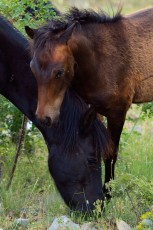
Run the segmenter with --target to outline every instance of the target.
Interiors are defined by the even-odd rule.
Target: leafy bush
[[[37,26],[41,24],[46,20],[48,20],[55,16],[56,14],[51,3],[46,0],[36,0],[32,1],[26,0],[8,0],[10,1],[5,0],[1,0],[0,3],[0,13],[6,17],[8,19],[24,34],[25,34],[24,27],[26,25]]]
[[[153,116],[153,102],[151,102],[143,104],[142,109],[143,112],[150,117]]]

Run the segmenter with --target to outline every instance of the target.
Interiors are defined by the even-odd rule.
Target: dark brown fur
[[[105,182],[108,182],[114,175],[114,166],[117,156],[119,142],[127,111],[132,103],[141,103],[153,100],[153,7],[124,17],[118,14],[112,20],[104,14],[99,15],[94,12],[86,11],[80,11],[77,9],[72,9],[68,15],[66,13],[64,22],[56,21],[51,23],[46,27],[38,29],[34,34],[34,52],[36,57],[35,62],[41,65],[40,54],[49,43],[48,56],[49,69],[64,68],[65,72],[63,77],[60,81],[64,85],[62,89],[63,95],[67,88],[65,82],[67,79],[69,85],[71,84],[78,94],[87,102],[95,106],[97,112],[107,117],[108,125],[114,144],[114,155],[113,159],[107,159],[106,163],[106,175]],[[55,92],[54,90],[56,82],[50,70],[48,79],[55,82],[50,85],[50,99]],[[44,79],[43,74],[40,70],[40,79]],[[43,101],[40,107],[45,108],[45,101]],[[60,52],[61,46],[65,47],[64,52]],[[53,121],[57,114],[51,118]],[[56,57],[59,52],[58,60]],[[63,96],[60,99],[62,103]],[[49,116],[46,112],[45,116]],[[70,25],[72,29],[70,30]]]

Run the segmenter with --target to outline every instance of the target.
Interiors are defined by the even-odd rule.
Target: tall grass
[[[144,119],[138,118],[135,120],[127,119],[122,135],[119,156],[116,166],[115,176],[115,181],[110,182],[112,198],[109,202],[105,201],[105,210],[102,214],[99,210],[99,205],[98,200],[95,206],[94,215],[89,218],[97,227],[103,227],[103,229],[116,229],[116,220],[121,219],[125,221],[134,228],[139,222],[142,214],[150,210],[153,204],[153,137],[152,133],[153,127],[153,118],[146,118]],[[44,158],[40,157],[40,152],[38,151],[33,159],[31,159],[31,163],[25,158],[21,156],[12,186],[8,192],[5,188],[8,177],[4,177],[0,184],[0,227],[7,229],[21,229],[14,225],[15,218],[22,217],[24,209],[30,222],[27,229],[45,229],[50,225],[55,216],[59,216],[63,214],[69,215],[69,211],[61,199],[56,189],[47,169],[47,163],[46,161],[47,155],[46,151]],[[76,218],[79,223],[84,220],[84,216],[80,216]],[[139,114],[138,110],[134,108],[133,112]],[[75,215],[72,214],[72,219],[76,221]]]

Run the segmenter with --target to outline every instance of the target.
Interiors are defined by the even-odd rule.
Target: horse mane
[[[114,22],[121,18],[121,12],[122,8],[118,8],[117,12],[115,14],[114,11],[112,16],[111,16],[107,13],[105,11],[101,10],[98,12],[95,11],[91,9],[86,10],[88,9],[79,10],[78,8],[74,7],[72,7],[69,12],[65,14],[67,20],[71,20],[72,21],[76,20],[80,22],[81,23],[105,23]]]
[[[111,16],[107,13],[102,10],[98,12],[95,11],[91,9],[79,9],[75,7],[72,7],[68,12],[62,15],[58,18],[54,20],[50,21],[47,27],[51,29],[55,33],[61,30],[65,30],[67,28],[72,24],[77,21],[78,23],[82,25],[85,24],[96,23],[100,24],[105,23],[112,23],[118,21],[122,16],[121,14],[122,8],[118,8],[118,9],[115,14],[113,11],[113,16]]]
[[[78,142],[78,137],[81,135],[80,130],[80,123],[82,118],[84,114],[87,110],[88,109],[88,105],[75,93],[73,89],[68,89],[65,94],[64,100],[61,107],[61,110],[58,125],[57,123],[56,132],[57,136],[60,141],[62,150],[68,154],[68,155],[72,155],[72,152],[74,152]],[[95,145],[96,151],[99,156],[100,153],[103,158],[107,158],[111,151],[111,139],[109,135],[107,130],[100,120],[98,118],[94,121],[93,125],[93,129],[91,131],[92,134],[94,139],[93,140]]]
[[[105,23],[113,23],[117,21],[122,18],[121,12],[122,8],[118,8],[117,12],[112,14],[114,15],[112,16],[101,10],[98,14],[96,11],[89,9],[90,10],[84,9],[79,9],[75,7],[72,7],[67,13],[63,14],[62,14],[58,17],[49,21],[49,22],[38,29],[37,32],[35,36],[35,43],[34,45],[35,49],[40,49],[40,50],[45,47],[48,50],[50,46],[50,37],[64,30],[65,30],[75,22],[77,22],[81,25],[89,24],[94,23],[100,24]]]

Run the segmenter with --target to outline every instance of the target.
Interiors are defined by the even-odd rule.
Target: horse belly
[[[134,102],[136,103],[140,103],[149,102],[153,100],[153,40],[152,43],[152,47],[150,47],[150,51],[148,48],[144,49],[143,48],[141,53],[138,53],[137,60],[137,64],[134,72],[135,72],[134,76],[135,84],[135,91]]]
[[[149,75],[151,76],[147,76],[149,77],[140,81],[142,82],[139,82],[139,83],[136,87],[135,93],[133,101],[133,103],[143,103],[153,101],[153,75]]]

